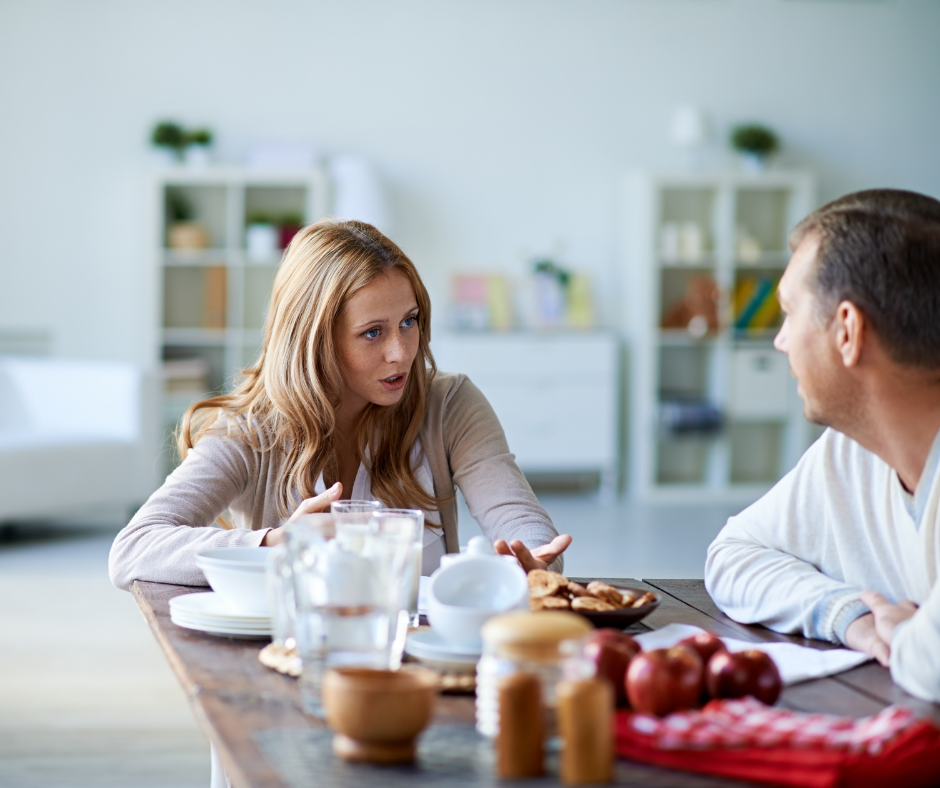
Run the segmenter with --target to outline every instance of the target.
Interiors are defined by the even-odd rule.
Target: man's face
[[[820,425],[837,427],[850,412],[848,399],[852,398],[845,377],[845,370],[834,340],[832,321],[822,316],[819,301],[811,286],[817,264],[816,259],[819,246],[818,235],[811,233],[804,238],[794,252],[778,287],[778,297],[785,316],[784,322],[774,341],[775,348],[787,355],[791,371],[798,382],[798,391],[804,403],[804,414],[807,420]]]

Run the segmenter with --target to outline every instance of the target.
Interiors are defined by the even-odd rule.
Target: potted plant
[[[172,249],[179,250],[195,250],[207,248],[210,244],[210,234],[207,228],[194,221],[194,212],[190,201],[182,192],[175,190],[167,190],[166,198],[167,230],[167,246]]]
[[[741,155],[745,168],[754,171],[762,171],[766,166],[767,159],[779,149],[779,140],[776,134],[766,127],[755,124],[744,124],[732,128],[731,139],[732,147]]]
[[[185,145],[185,134],[181,126],[173,122],[163,121],[156,124],[151,133],[151,143],[162,156],[164,163],[178,163],[182,157],[182,152]]]
[[[213,141],[213,135],[212,131],[206,128],[200,128],[185,132],[184,136],[185,152],[185,160],[187,165],[192,166],[204,166],[209,163],[211,146]]]

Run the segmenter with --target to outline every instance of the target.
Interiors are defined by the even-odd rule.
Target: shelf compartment
[[[659,380],[658,397],[660,401],[669,400],[701,400],[708,399],[712,390],[712,344],[700,344],[698,345],[664,345],[659,348]]]
[[[224,246],[226,238],[227,190],[223,185],[168,185],[164,191],[164,244],[170,248],[170,228],[177,220],[175,206],[181,206],[190,217],[185,220],[199,225],[207,230],[207,248]]]
[[[686,436],[688,437],[660,439],[657,443],[655,482],[660,485],[704,485],[707,481],[710,454],[716,439],[708,436]]]
[[[166,266],[163,270],[163,327],[168,328],[224,329],[226,325],[227,285],[228,278],[226,266]]]
[[[727,432],[730,449],[730,483],[735,484],[772,484],[780,478],[782,470],[781,462],[785,424],[781,421],[773,422],[733,422],[728,425]]]
[[[755,241],[762,252],[771,253],[775,255],[788,248],[788,236],[791,211],[792,190],[787,188],[752,188],[742,187],[737,190],[735,210],[735,227],[746,230],[746,235]]]
[[[269,305],[273,282],[278,268],[271,266],[259,266],[249,266],[244,269],[244,303],[243,326],[248,329],[262,329]]]

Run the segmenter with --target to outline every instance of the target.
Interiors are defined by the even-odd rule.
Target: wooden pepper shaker
[[[499,777],[509,779],[542,776],[544,769],[542,704],[539,678],[530,673],[521,672],[506,677],[499,682],[498,690],[499,718],[499,732],[496,739],[497,759],[497,773]]]
[[[595,678],[573,681],[562,681],[557,688],[557,714],[559,733],[562,740],[562,749],[560,763],[560,776],[565,785],[609,783],[614,779],[614,696],[612,687],[604,678]]]

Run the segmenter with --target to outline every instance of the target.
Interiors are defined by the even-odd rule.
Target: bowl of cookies
[[[641,589],[611,585],[601,580],[594,580],[584,584],[571,580],[559,573],[546,570],[533,570],[528,573],[529,595],[529,605],[531,611],[552,610],[569,610],[585,617],[597,627],[608,627],[623,628],[643,619],[659,605],[659,599],[655,593]]]

